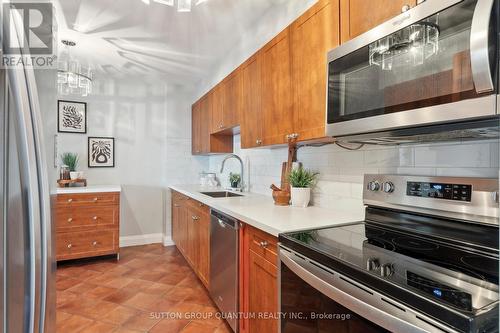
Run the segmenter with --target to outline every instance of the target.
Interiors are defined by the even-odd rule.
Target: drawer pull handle
[[[261,241],[259,244],[260,247],[265,249],[265,248],[269,247],[267,246],[269,245],[267,241]]]
[[[174,204],[174,207],[180,207],[180,205],[178,204]]]
[[[95,246],[93,247],[97,246],[97,241],[94,241],[92,244],[92,246]]]
[[[205,205],[203,203],[199,203],[199,207],[203,207]]]
[[[73,198],[72,200],[71,198],[67,200],[68,203],[72,203],[73,202]]]
[[[199,217],[197,216],[192,216],[192,220],[194,221],[198,221],[199,219]]]
[[[72,244],[70,242],[67,246],[68,249],[71,249],[72,248]]]
[[[68,223],[72,223],[73,222],[73,218],[68,218],[67,221]]]
[[[94,216],[93,219],[95,221],[97,221],[98,217],[96,216]]]
[[[95,202],[99,201],[98,200],[98,198],[96,197],[92,200]]]

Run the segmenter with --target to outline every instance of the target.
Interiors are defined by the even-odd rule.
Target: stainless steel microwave
[[[497,0],[428,0],[413,8],[332,50],[328,54],[328,66],[326,131],[327,135],[354,142],[388,144],[423,140],[430,137],[434,139],[498,137],[497,103],[499,62],[499,5]]]

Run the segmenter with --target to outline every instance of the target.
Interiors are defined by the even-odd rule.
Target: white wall
[[[170,193],[167,186],[172,183],[189,183],[203,170],[208,168],[208,158],[191,157],[191,128],[190,103],[193,93],[170,86],[160,81],[144,81],[131,78],[127,80],[99,79],[94,80],[94,90],[89,97],[71,96],[58,96],[59,99],[82,101],[87,103],[88,129],[87,134],[76,134],[58,133],[58,155],[67,152],[77,152],[80,157],[79,170],[84,171],[89,185],[118,184],[122,186],[120,236],[130,239],[141,238],[145,235],[156,240],[170,236]],[[87,168],[88,153],[87,142],[89,136],[107,136],[115,138],[115,168]],[[56,114],[56,107],[50,111]]]
[[[497,140],[490,141],[480,141],[445,143],[398,147],[388,147],[366,146],[357,151],[351,151],[332,145],[316,148],[308,147],[298,149],[298,161],[302,162],[305,167],[320,172],[319,181],[313,192],[313,205],[335,209],[363,209],[362,201],[363,179],[363,174],[397,174],[449,176],[498,177],[499,161],[499,144]],[[240,149],[240,136],[235,136],[235,153],[242,157],[246,165],[246,170],[250,176],[250,191],[272,196],[269,187],[273,182],[279,186],[281,173],[281,164],[287,160],[287,148],[271,149],[267,148],[251,149]],[[229,172],[239,172],[239,167],[235,162],[228,163],[223,175],[218,174],[223,186],[228,186]],[[210,171],[219,173],[222,156],[211,156],[210,161]]]

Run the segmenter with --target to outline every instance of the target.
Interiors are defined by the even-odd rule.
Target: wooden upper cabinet
[[[241,66],[242,86],[242,111],[240,115],[241,119],[241,148],[248,148],[257,147],[262,145],[262,110],[261,106],[262,84],[262,75],[261,71],[262,65],[262,60],[259,53],[258,53],[249,59]]]
[[[212,105],[211,106],[211,133],[215,133],[220,131],[224,128],[223,121],[223,116],[224,108],[225,100],[224,102],[225,94],[224,90],[225,88],[225,83],[221,82],[215,87],[210,91]]]
[[[200,104],[201,106],[201,100],[192,105],[192,122],[191,120],[192,128],[192,154],[200,154],[203,152],[202,145],[203,140],[202,139],[201,109]]]
[[[416,5],[416,0],[372,0],[368,1],[364,0],[340,0],[340,12],[341,22],[342,42],[347,41],[396,16],[400,14],[403,6],[408,5],[412,7]]]
[[[242,73],[237,69],[231,74],[226,78],[224,85],[224,105],[222,115],[222,121],[224,129],[235,127],[240,125],[240,115],[242,111]]]
[[[291,70],[290,51],[290,30],[288,27],[261,49],[262,63],[262,103],[261,107],[263,124],[263,145],[283,144],[287,142],[286,136],[293,133],[294,126],[293,122]]]
[[[307,140],[325,137],[326,94],[327,60],[327,52],[340,44],[339,0],[320,0],[291,25],[291,33],[292,77],[294,97],[294,120],[295,128],[294,132],[298,134],[298,140]]]

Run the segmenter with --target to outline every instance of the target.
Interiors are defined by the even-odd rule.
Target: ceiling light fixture
[[[180,12],[190,12],[192,8],[192,5],[193,1],[191,0],[177,0],[177,11]],[[154,2],[165,5],[173,7],[175,6],[174,0],[153,0]],[[208,0],[197,0],[194,4],[194,6],[197,6],[207,1]],[[145,4],[150,5],[150,0],[142,0]]]
[[[57,81],[59,94],[64,95],[74,94],[75,95],[87,96],[91,93],[92,87],[93,73],[90,67],[84,67],[75,59],[71,57],[70,49],[76,45],[75,41],[65,40],[60,41],[65,45],[65,49],[63,50],[58,58],[58,77]]]

